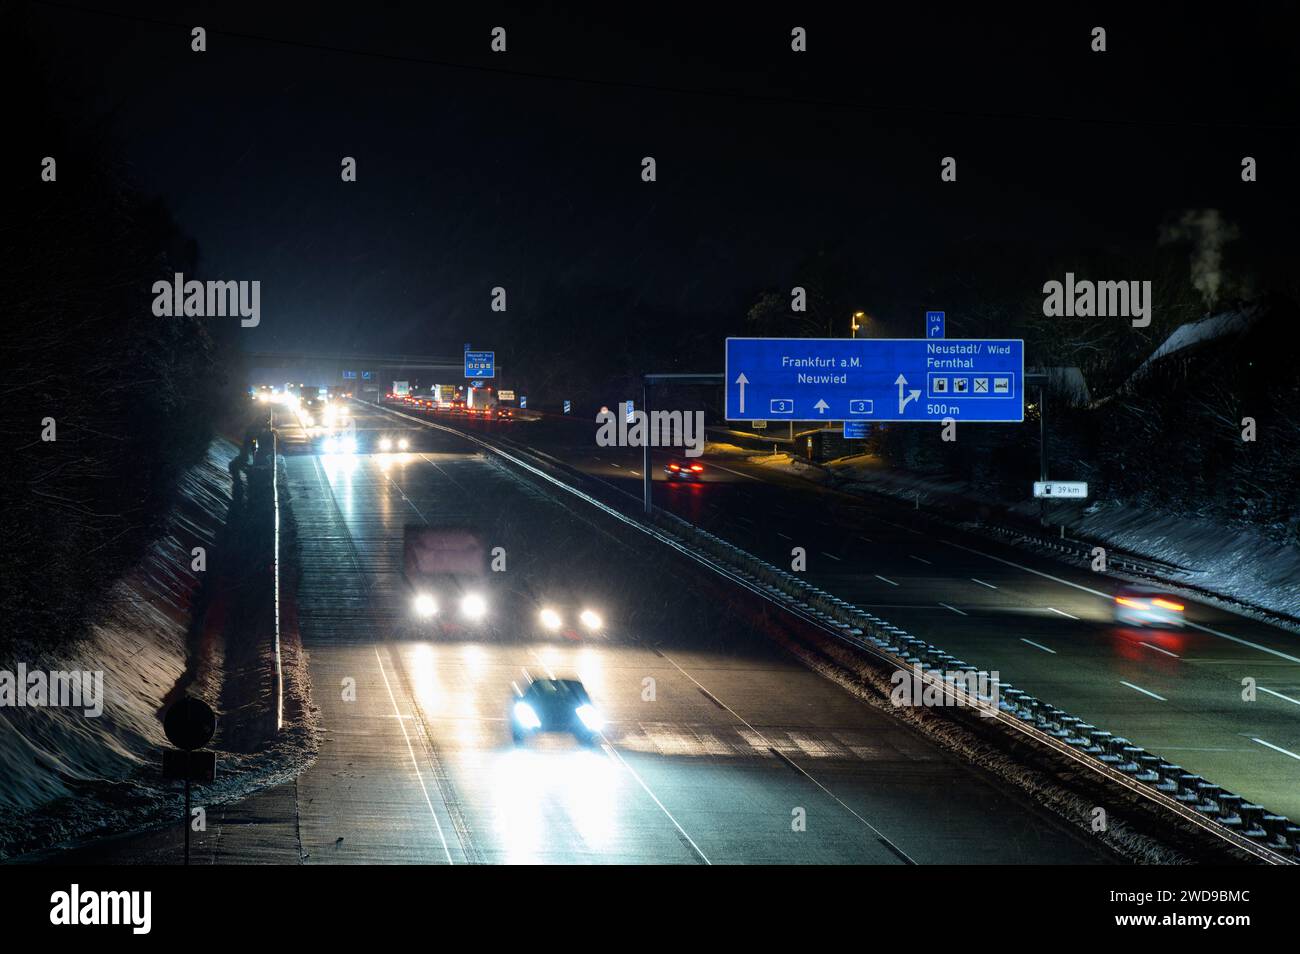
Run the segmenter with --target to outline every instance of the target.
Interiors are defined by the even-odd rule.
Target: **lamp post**
[[[862,326],[861,322],[866,318],[864,311],[855,311],[851,318],[851,337],[856,338],[859,330]]]

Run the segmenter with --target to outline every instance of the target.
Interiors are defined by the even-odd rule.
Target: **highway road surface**
[[[688,567],[669,566],[654,549],[633,549],[607,535],[605,518],[578,501],[561,505],[554,492],[450,436],[367,409],[357,410],[363,449],[382,433],[411,439],[409,454],[322,455],[292,426],[284,429],[288,494],[302,548],[299,619],[325,735],[319,758],[293,782],[215,813],[217,822],[194,842],[197,861],[228,863],[272,860],[317,863],[865,863],[872,864],[1109,863],[1115,859],[1088,836],[797,663],[710,594]],[[506,552],[507,569],[488,580],[489,617],[481,624],[442,629],[415,621],[401,570],[403,527],[409,524],[473,526]],[[587,749],[559,736],[513,746],[506,718],[513,685],[537,674],[578,675],[609,720],[601,745]],[[102,843],[63,856],[66,861],[157,861],[175,850],[175,834],[160,831]],[[600,636],[542,635],[532,620],[542,605],[597,608],[607,623]]]
[[[1113,595],[1123,586],[1117,580],[975,535],[940,528],[898,501],[840,493],[738,457],[704,458],[706,477],[700,485],[666,483],[661,472],[666,456],[661,450],[653,467],[655,503],[787,569],[794,545],[807,549],[809,581],[982,668],[999,671],[1003,680],[1274,811],[1300,819],[1300,636],[1288,630],[1202,602],[1186,600],[1188,627],[1168,632],[1117,625],[1113,620]],[[639,498],[642,466],[640,449],[594,446],[594,423],[552,421],[510,424],[511,439],[532,444]],[[1253,701],[1242,697],[1249,685],[1255,686]]]

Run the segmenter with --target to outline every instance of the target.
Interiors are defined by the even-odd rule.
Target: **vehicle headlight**
[[[463,597],[461,601],[461,611],[464,616],[472,620],[477,620],[482,618],[487,612],[487,606],[486,602],[481,595],[472,593]]]
[[[527,702],[521,700],[516,702],[513,708],[514,718],[521,728],[528,729],[535,729],[540,727],[541,722],[538,716],[534,710]]]
[[[547,630],[552,631],[558,630],[562,624],[562,620],[558,612],[551,608],[547,607],[541,610],[539,616],[541,623]]]
[[[590,609],[584,609],[580,615],[580,620],[586,628],[593,631],[603,628],[603,620],[600,615]]]
[[[357,451],[357,442],[355,438],[347,437],[342,440],[340,445],[343,452],[347,454],[355,454]]]
[[[409,445],[409,441],[404,438],[398,440],[398,447],[400,450],[404,450],[408,449]]]
[[[386,437],[380,440],[379,446],[382,451],[387,451],[392,449],[392,440]]]
[[[575,713],[579,719],[588,730],[594,732],[598,732],[603,728],[604,722],[603,718],[599,712],[595,707],[589,704],[584,704],[577,707]]]
[[[311,427],[313,424],[313,420],[310,415],[304,414],[301,419],[301,422],[304,427]]]
[[[414,604],[415,611],[421,616],[426,617],[430,617],[437,614],[438,610],[438,606],[436,601],[430,594],[420,594],[415,597]]]
[[[337,438],[329,437],[323,443],[323,447],[327,453],[336,453],[339,449],[339,442]]]

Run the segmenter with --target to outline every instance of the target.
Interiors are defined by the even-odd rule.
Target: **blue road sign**
[[[374,376],[372,371],[362,371],[362,378],[365,380],[372,380]]]
[[[946,313],[943,311],[926,311],[926,339],[943,339],[945,336],[945,317]]]
[[[526,408],[526,404],[527,400],[525,395],[520,395],[519,400],[519,407],[522,409]]]
[[[869,436],[871,424],[866,421],[849,421],[847,420],[843,422],[843,436],[847,439],[865,439]]]
[[[464,355],[464,377],[469,378],[494,378],[494,351],[475,351],[465,350]]]
[[[342,373],[342,377],[345,379],[355,379],[357,375],[356,371],[344,370]]]
[[[571,412],[571,404],[570,400],[566,399],[563,402],[563,413],[568,414]]]
[[[727,338],[726,343],[726,416],[727,420],[940,421],[946,418],[970,422],[1023,422],[1023,341],[1019,339],[975,340],[951,339],[797,339]]]

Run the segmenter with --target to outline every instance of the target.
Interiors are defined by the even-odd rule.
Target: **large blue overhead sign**
[[[726,416],[728,420],[941,421],[946,418],[971,422],[1023,422],[1023,341],[1018,339],[986,340],[938,339],[802,339],[728,338],[726,342]]]
[[[464,355],[464,377],[469,378],[494,378],[494,351],[475,351],[465,350]]]

